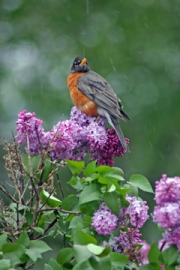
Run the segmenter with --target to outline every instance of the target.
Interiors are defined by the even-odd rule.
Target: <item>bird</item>
[[[128,151],[128,146],[125,139],[122,131],[119,124],[119,119],[126,121],[131,119],[122,109],[123,107],[120,100],[115,93],[110,85],[102,76],[95,72],[90,69],[86,58],[82,56],[77,56],[72,65],[70,73],[67,78],[67,85],[69,89],[71,99],[75,106],[81,110],[84,114],[91,116],[96,116],[97,118],[101,116],[105,117],[109,124],[114,128],[122,146],[124,150]]]

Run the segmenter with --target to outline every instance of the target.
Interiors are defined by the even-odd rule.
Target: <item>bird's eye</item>
[[[75,65],[76,67],[80,65],[79,64],[82,62],[78,61],[74,63],[74,67]]]

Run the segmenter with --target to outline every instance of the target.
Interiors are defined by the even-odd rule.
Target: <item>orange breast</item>
[[[77,87],[77,80],[84,74],[83,73],[76,73],[72,73],[68,76],[67,80],[67,84],[69,89],[71,98],[75,106],[77,107],[84,113],[91,116],[96,116],[97,114],[97,108],[96,104],[82,93],[81,93]]]

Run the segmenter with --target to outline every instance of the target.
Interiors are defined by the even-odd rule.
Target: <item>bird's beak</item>
[[[80,65],[84,65],[87,64],[87,59],[85,58],[81,61]]]

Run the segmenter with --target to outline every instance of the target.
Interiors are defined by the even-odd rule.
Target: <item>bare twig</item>
[[[2,186],[0,186],[0,190],[2,190],[10,199],[11,200],[15,203],[17,203],[17,202],[14,197],[12,197],[6,188]]]
[[[56,211],[54,210],[59,211],[63,213],[71,214],[80,215],[81,213],[82,212],[74,211],[65,210],[60,207],[55,207],[57,208],[49,208],[41,209],[37,212],[41,213],[40,212],[51,211],[53,211],[51,210]]]
[[[44,233],[46,233],[54,226],[58,219],[57,216],[48,226],[44,231]],[[36,240],[42,237],[42,235],[38,235],[38,236],[33,239]]]
[[[21,157],[18,151],[18,149],[17,144],[13,133],[12,131],[12,135],[15,147],[15,151],[17,159],[18,165],[19,165],[20,175],[19,179],[20,185],[19,185],[21,197],[20,195],[20,201],[23,205],[24,203],[24,196],[21,194],[24,194],[24,179],[23,175],[24,173],[24,169],[22,163]]]
[[[62,198],[63,200],[65,196],[64,195],[63,187],[62,187],[60,179],[58,174],[56,174],[56,176],[58,180],[59,185],[62,196]]]

